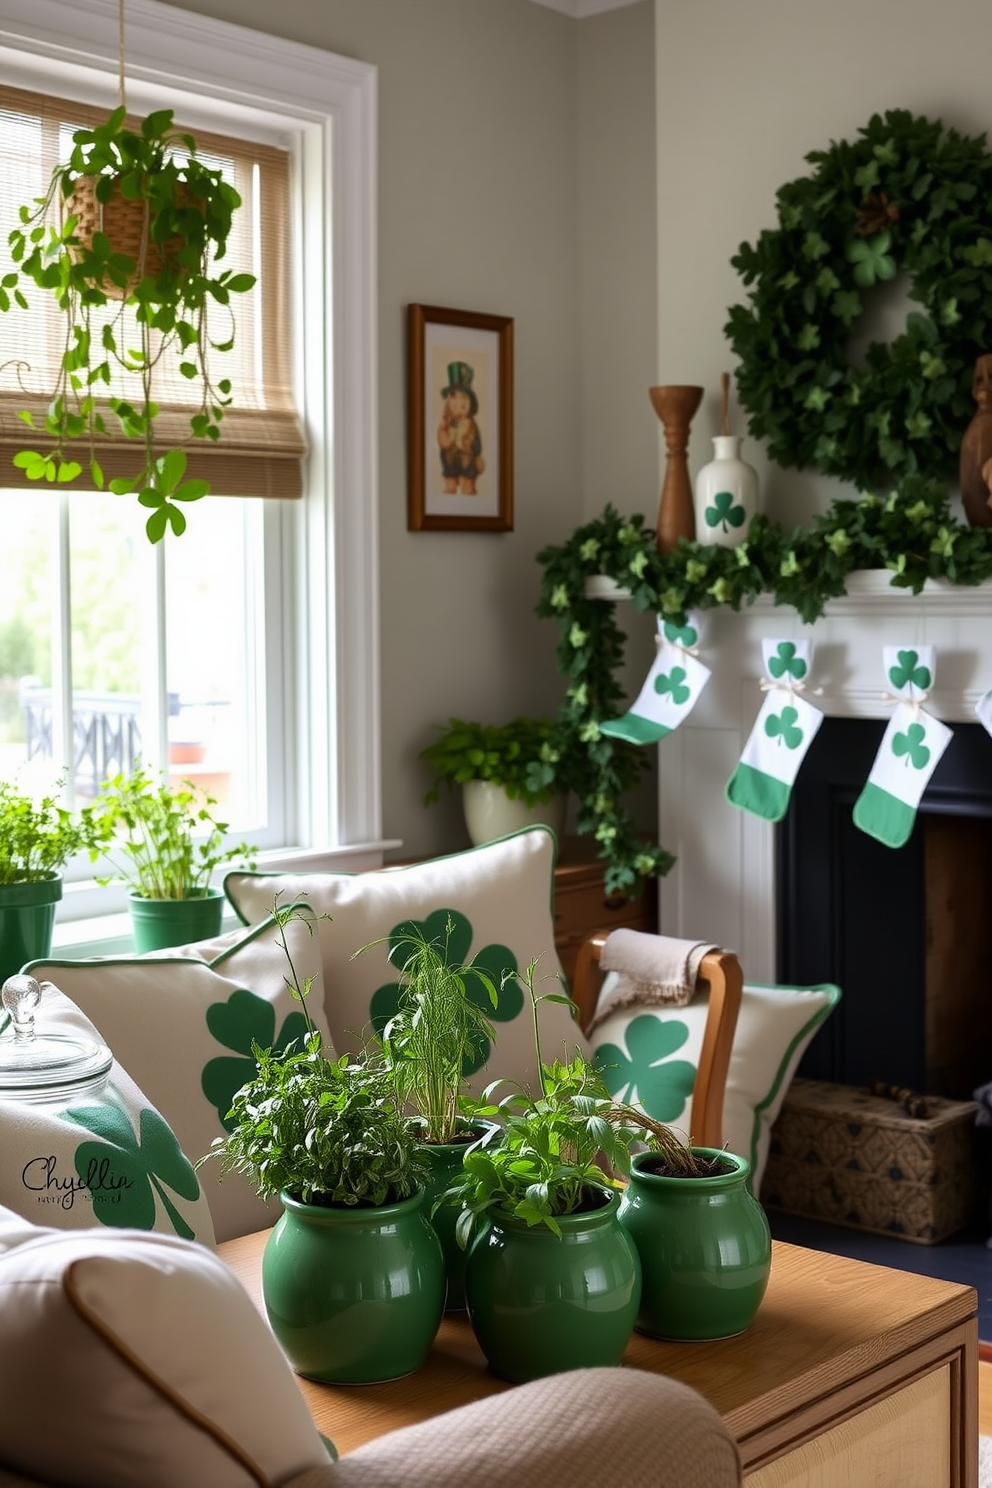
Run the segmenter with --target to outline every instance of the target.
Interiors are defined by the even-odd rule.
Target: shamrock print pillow
[[[363,873],[265,874],[234,872],[225,877],[225,892],[245,922],[255,922],[280,892],[285,900],[305,900],[320,917],[317,924],[325,988],[325,1010],[334,1044],[341,1051],[357,1049],[369,1032],[382,1029],[395,1007],[399,991],[396,968],[388,960],[390,944],[411,921],[433,940],[443,939],[449,917],[453,926],[447,953],[453,965],[477,959],[501,990],[495,1010],[481,986],[475,988],[495,1029],[495,1046],[484,1048],[469,1075],[466,1088],[478,1094],[495,1078],[506,1078],[532,1090],[537,1074],[529,1000],[512,973],[523,973],[535,959],[538,993],[566,993],[554,940],[553,901],[556,839],[548,827],[534,826],[471,850],[416,864]],[[568,1006],[545,1002],[539,1007],[543,1059],[568,1057],[587,1046]]]
[[[305,1032],[304,1018],[285,981],[289,968],[271,913],[250,932],[239,931],[169,953],[130,958],[34,963],[30,974],[52,982],[88,1016],[119,1061],[171,1125],[186,1158],[193,1162],[209,1152],[214,1138],[222,1135],[235,1092],[256,1074],[252,1046],[281,1049]],[[200,1167],[196,1175],[207,1198],[217,1241],[267,1227],[279,1216],[279,1203],[262,1203],[246,1178],[233,1172],[222,1177],[219,1158]],[[333,1046],[324,1014],[319,945],[313,926],[297,918],[285,925],[286,940],[300,984],[314,977],[307,1008],[330,1053]]]
[[[831,984],[797,987],[745,984],[730,1060],[723,1112],[723,1145],[751,1163],[753,1190],[758,1194],[767,1158],[771,1130],[807,1045],[840,999],[840,989]],[[692,1094],[707,1014],[708,996],[704,991],[685,1007],[627,1006],[595,1027],[592,1056],[612,1094],[676,1129],[683,1138],[692,1139]],[[601,997],[608,993],[611,974],[604,982]]]
[[[171,1127],[115,1059],[104,1085],[60,1100],[34,1104],[21,1100],[0,1100],[4,1162],[0,1166],[0,1203],[35,1224],[76,1231],[101,1227],[159,1232],[214,1247],[214,1232],[211,1213],[198,1176]],[[37,1013],[39,1032],[56,1031],[99,1043],[106,1042],[90,1022],[61,992],[48,988]]]

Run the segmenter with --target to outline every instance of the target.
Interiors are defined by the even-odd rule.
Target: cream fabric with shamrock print
[[[767,1160],[770,1132],[806,1046],[840,999],[840,990],[831,983],[807,987],[767,986],[746,983],[732,1048],[723,1109],[723,1135],[726,1148],[751,1162],[754,1191],[758,1192]],[[686,1137],[692,1137],[692,1094],[707,1014],[708,998],[705,992],[684,1007],[630,1006],[606,1018],[593,1032],[593,1058],[613,1096],[639,1106]],[[612,972],[603,982],[599,1002],[610,997]]]
[[[663,619],[659,614],[657,620],[656,657],[636,700],[626,715],[600,722],[601,733],[637,744],[655,744],[679,726],[693,709],[711,673],[697,658],[698,627],[693,616],[689,616],[684,627]]]
[[[813,646],[809,640],[792,641],[765,638],[762,643],[766,679],[761,680],[767,694],[734,773],[726,787],[726,798],[733,804],[766,820],[778,821],[785,815],[797,773],[824,716],[801,695],[809,676]]]
[[[214,1232],[210,1210],[198,1177],[169,1124],[115,1058],[104,1085],[44,1102],[0,1099],[0,1203],[34,1223],[76,1230],[97,1226],[160,1232],[213,1247]],[[66,996],[53,986],[45,986],[37,1014],[39,1033],[51,1032],[96,1044],[110,1043]]]
[[[285,983],[289,967],[270,913],[252,930],[202,943],[206,959],[199,958],[197,945],[183,947],[181,953],[84,961],[33,963],[32,975],[52,981],[89,1017],[114,1054],[170,1122],[184,1154],[194,1162],[209,1151],[214,1138],[220,1136],[235,1093],[256,1071],[251,1045],[280,1048],[306,1031],[303,1016]],[[280,1212],[279,1203],[263,1204],[245,1177],[232,1173],[221,1178],[221,1162],[215,1159],[197,1170],[208,1203],[218,1241],[251,1232],[272,1223]],[[286,925],[286,939],[300,983],[314,977],[307,1008],[329,1051],[333,1048],[324,1014],[319,942],[306,923],[296,920]]]
[[[395,1004],[397,972],[388,960],[389,942],[411,921],[443,945],[449,913],[454,929],[447,953],[453,965],[477,958],[500,987],[504,971],[522,972],[537,958],[538,993],[565,993],[555,945],[552,906],[556,844],[551,830],[536,826],[471,850],[413,865],[359,874],[259,874],[232,872],[225,878],[225,891],[241,917],[251,922],[281,889],[286,899],[305,899],[318,914],[331,917],[318,921],[325,989],[325,1009],[336,1048],[354,1051],[374,1025],[381,1026]],[[507,1077],[532,1088],[537,1074],[529,1004],[516,980],[503,984],[497,1009],[483,1003],[496,1029],[496,1044],[470,1078],[469,1088],[477,1093],[495,1077]],[[587,1045],[567,1006],[545,1002],[540,1009],[543,1058],[550,1060]]]
[[[903,846],[912,833],[919,803],[929,780],[953,736],[953,731],[921,707],[934,684],[934,647],[885,646],[883,650],[885,674],[895,706],[867,782],[854,806],[853,821],[862,831],[894,849]]]

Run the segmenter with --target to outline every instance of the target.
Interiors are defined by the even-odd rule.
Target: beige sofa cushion
[[[306,1469],[328,1463],[326,1449],[312,1424],[293,1374],[248,1294],[214,1253],[194,1244],[157,1234],[43,1231],[28,1234],[7,1210],[0,1212],[0,1460],[10,1469],[71,1488],[179,1488],[256,1488],[259,1483],[283,1484]]]

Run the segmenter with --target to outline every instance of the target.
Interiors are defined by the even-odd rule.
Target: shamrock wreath
[[[840,142],[806,156],[814,171],[781,187],[776,197],[779,228],[762,232],[755,245],[742,244],[731,262],[749,288],[748,304],[731,307],[725,333],[740,362],[736,384],[752,436],[766,439],[769,456],[784,467],[807,468],[843,478],[862,491],[891,489],[909,475],[942,483],[955,476],[962,433],[975,410],[970,393],[975,357],[992,350],[992,162],[984,135],[969,138],[941,124],[897,110],[873,116],[854,142]],[[903,271],[909,277],[908,297],[923,308],[909,312],[904,330],[891,344],[871,343],[862,367],[849,360],[849,342],[872,289]]]

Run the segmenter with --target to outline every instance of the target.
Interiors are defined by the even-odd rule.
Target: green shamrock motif
[[[80,1184],[90,1193],[94,1218],[106,1226],[152,1230],[155,1222],[155,1193],[159,1197],[177,1235],[186,1239],[195,1239],[195,1233],[168,1197],[165,1186],[189,1202],[200,1196],[200,1186],[192,1165],[182,1151],[172,1130],[154,1108],[141,1109],[137,1137],[125,1112],[114,1106],[75,1109],[62,1113],[63,1118],[102,1138],[98,1142],[80,1142],[73,1159]]]
[[[293,1011],[288,1014],[276,1038],[275,1033],[276,1010],[270,1002],[245,989],[238,989],[223,1003],[211,1004],[206,1011],[206,1025],[213,1038],[224,1047],[233,1051],[235,1057],[223,1056],[210,1060],[203,1069],[201,1087],[206,1098],[215,1108],[225,1130],[231,1130],[230,1112],[236,1092],[256,1075],[257,1067],[252,1045],[282,1053],[293,1041],[302,1041],[307,1032],[306,1020],[301,1012]]]
[[[918,770],[924,769],[930,758],[931,751],[925,743],[926,728],[921,723],[912,723],[905,733],[895,733],[892,742],[892,752],[898,758],[904,757],[904,763]]]
[[[798,710],[791,706],[785,706],[780,714],[770,714],[765,723],[765,732],[770,739],[778,739],[779,744],[784,744],[788,749],[793,750],[799,747],[804,737],[803,730],[797,726]]]
[[[395,955],[416,929],[444,955],[448,965],[465,966],[469,964],[473,930],[470,920],[461,912],[448,908],[439,908],[422,921],[407,920],[393,927],[388,937],[390,959],[403,960]],[[509,948],[498,944],[485,945],[471,961],[488,975],[497,989],[497,1007],[493,1007],[486,989],[481,982],[468,985],[468,996],[493,1022],[510,1022],[520,1014],[524,1003],[523,991],[515,978],[507,979],[506,973],[517,973],[518,960]],[[400,982],[392,982],[379,987],[370,999],[370,1022],[379,1035],[398,1010],[401,991]],[[466,1059],[463,1069],[465,1077],[473,1074],[488,1062],[492,1046],[487,1039],[481,1039],[475,1055]]]
[[[714,505],[706,507],[704,513],[707,526],[711,528],[720,527],[725,534],[732,528],[736,529],[743,525],[746,515],[744,505],[735,505],[733,494],[725,490],[714,494]]]
[[[863,289],[871,288],[878,281],[889,281],[895,278],[898,267],[889,252],[891,245],[891,233],[881,232],[870,238],[859,239],[848,244],[846,251],[847,260],[853,265],[853,278],[856,285]]]
[[[807,663],[798,656],[796,643],[785,641],[778,644],[776,654],[768,660],[768,670],[773,679],[778,680],[784,677],[791,677],[800,681],[807,673]]]
[[[691,694],[691,688],[684,684],[687,674],[685,669],[679,666],[674,666],[669,674],[661,673],[655,678],[654,687],[656,692],[661,696],[670,694],[672,702],[676,705],[680,705],[686,702]]]
[[[600,1046],[593,1052],[593,1062],[614,1099],[638,1103],[648,1115],[661,1122],[673,1122],[679,1118],[692,1094],[696,1073],[695,1065],[685,1060],[675,1060],[670,1057],[687,1042],[689,1035],[688,1025],[678,1018],[659,1018],[646,1013],[634,1018],[625,1030],[626,1049],[608,1043]]]
[[[663,625],[663,634],[665,639],[672,644],[680,646],[687,649],[697,644],[698,638],[698,631],[691,625],[680,625],[671,621],[665,621]]]
[[[919,656],[916,650],[900,650],[897,654],[897,665],[889,669],[889,679],[894,689],[901,690],[909,685],[925,692],[930,688],[932,677],[930,669],[919,663]]]

